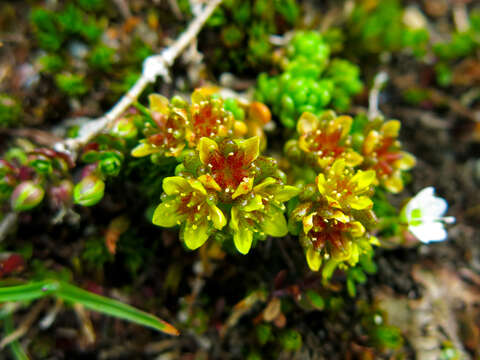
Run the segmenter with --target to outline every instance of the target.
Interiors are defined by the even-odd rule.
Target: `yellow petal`
[[[390,120],[385,122],[382,126],[380,130],[382,134],[386,137],[394,138],[398,137],[399,132],[401,127],[401,125],[400,121],[396,120]]]
[[[276,237],[281,237],[285,236],[288,232],[288,228],[286,220],[282,210],[272,205],[264,216],[263,220],[260,224],[261,229],[268,235]]]
[[[245,224],[240,224],[240,212],[237,207],[233,206],[231,212],[231,217],[230,226],[233,231],[233,237],[234,243],[238,251],[243,254],[247,254],[251,247],[253,240],[253,233],[248,228]]]
[[[234,243],[238,251],[244,255],[248,253],[251,247],[253,240],[253,235],[252,231],[251,231],[245,227],[243,227],[238,230],[234,232]]]
[[[337,177],[342,178],[346,165],[346,163],[344,159],[337,159],[333,164],[331,168],[329,173],[329,177]]]
[[[332,218],[338,221],[343,223],[347,223],[350,219],[346,214],[339,210],[336,210],[331,217]]]
[[[351,149],[348,149],[345,154],[344,157],[346,161],[347,166],[352,167],[354,167],[362,163],[363,161],[363,156]]]
[[[415,166],[416,162],[416,161],[415,157],[411,154],[407,152],[402,152],[402,158],[394,162],[393,166],[398,169],[403,170],[408,170]]]
[[[134,157],[143,157],[161,151],[160,149],[151,145],[147,143],[141,143],[131,150],[131,155]]]
[[[303,217],[302,221],[303,223],[303,231],[306,235],[313,227],[313,219],[316,214],[318,213],[314,212],[313,212],[308,215]]]
[[[383,184],[388,191],[395,194],[401,192],[403,189],[403,182],[400,174],[399,172],[394,174],[385,180]]]
[[[248,178],[247,181],[244,181],[240,183],[235,191],[232,195],[232,199],[235,199],[240,196],[248,193],[252,190],[253,184],[253,178]]]
[[[189,183],[191,187],[199,192],[204,195],[208,194],[206,190],[200,181],[196,180],[189,180]]]
[[[350,223],[350,228],[349,230],[350,234],[354,237],[360,237],[365,233],[365,229],[363,225],[359,222],[358,221],[354,221]]]
[[[210,154],[215,151],[218,150],[218,146],[216,142],[208,138],[204,137],[202,137],[199,142],[198,147],[199,155],[200,159],[203,164],[207,165],[210,157]]]
[[[271,185],[276,184],[277,182],[274,178],[270,177],[265,178],[260,184],[257,185],[252,189],[256,192],[262,192],[266,191],[267,190],[265,189]]]
[[[364,154],[368,155],[372,153],[376,147],[381,137],[379,133],[377,131],[373,130],[368,133],[368,134],[363,144],[363,148],[362,150]]]
[[[307,263],[309,267],[312,271],[318,271],[320,268],[322,261],[321,255],[312,247],[309,247],[306,252],[306,255]]]
[[[373,206],[373,202],[372,201],[369,197],[365,196],[361,196],[355,197],[353,196],[348,199],[348,204],[350,205],[352,209],[358,210],[362,210],[369,209]]]
[[[340,116],[333,120],[334,124],[335,122],[335,127],[337,127],[342,130],[341,137],[343,139],[349,133],[351,128],[353,119],[349,116]]]
[[[148,96],[149,102],[149,106],[151,110],[158,113],[167,114],[169,113],[169,100],[163,96],[158,94],[152,94]]]
[[[274,195],[276,201],[283,202],[289,201],[292,198],[296,196],[300,193],[300,189],[294,186],[284,185],[283,185],[278,192]]]
[[[202,88],[197,88],[192,94],[191,99],[193,104],[198,104],[204,101],[210,100],[209,99],[209,97],[216,92],[214,87],[204,87]]]
[[[203,184],[205,188],[210,189],[217,191],[221,191],[221,188],[212,176],[208,174],[206,174],[199,177],[198,178],[199,181]]]
[[[325,197],[327,200],[330,206],[336,208],[341,208],[341,206],[338,200],[330,196],[326,195]]]
[[[297,123],[297,130],[299,134],[305,134],[313,131],[317,129],[319,121],[317,117],[313,114],[308,112],[304,112],[299,119]]]
[[[240,222],[239,216],[240,210],[235,206],[233,206],[231,210],[231,217],[229,225],[232,230],[237,231],[239,228],[239,220]]]
[[[374,170],[368,170],[366,171],[358,170],[354,176],[353,176],[349,182],[353,187],[355,192],[359,192],[367,190],[374,182],[376,177],[376,174]]]
[[[155,210],[153,215],[152,222],[155,225],[165,227],[171,227],[175,226],[184,221],[186,217],[185,215],[181,215],[177,213],[178,207],[178,203],[174,200],[169,200],[163,202],[159,204]]]
[[[247,165],[248,164],[252,162],[259,156],[260,140],[258,136],[254,136],[245,140],[234,140],[237,144],[242,151],[243,149],[244,155],[244,161]]]
[[[324,175],[324,174],[321,173],[317,176],[316,181],[317,187],[320,194],[325,195],[326,193],[326,186],[325,188],[326,183],[326,179]]]
[[[262,197],[261,196],[257,194],[252,199],[248,201],[246,205],[240,206],[242,211],[249,212],[261,210],[263,210],[264,206],[262,201]]]
[[[176,176],[172,177],[168,177],[163,180],[163,188],[164,192],[168,195],[180,194],[181,193],[190,192],[190,187],[191,189],[189,182],[184,178],[179,176]]]
[[[209,207],[209,214],[213,223],[214,227],[219,230],[221,230],[226,224],[226,218],[224,214],[217,206],[213,205]]]
[[[298,147],[305,152],[309,153],[310,152],[311,152],[310,146],[307,141],[307,137],[305,135],[301,135],[298,141]]]
[[[203,245],[208,238],[209,237],[208,232],[208,225],[207,221],[203,221],[199,223],[193,223],[187,222],[182,232],[182,237],[185,244],[189,249],[194,250],[198,248]]]

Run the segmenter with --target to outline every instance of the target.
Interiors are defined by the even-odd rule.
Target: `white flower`
[[[447,232],[444,227],[444,224],[448,223],[450,224],[455,222],[455,217],[444,217],[448,207],[446,200],[434,195],[435,189],[432,187],[427,187],[422,190],[408,202],[402,211],[402,218],[407,222],[409,231],[418,239],[424,243],[434,242],[446,240],[447,236]]]

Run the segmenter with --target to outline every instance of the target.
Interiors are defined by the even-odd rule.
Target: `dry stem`
[[[142,74],[134,85],[119,101],[113,108],[104,115],[84,125],[80,130],[79,137],[72,139],[67,139],[54,145],[55,150],[67,153],[75,159],[77,157],[79,149],[87,144],[91,139],[97,135],[114,121],[130,107],[137,99],[149,83],[154,82],[158,76],[162,76],[165,81],[170,81],[168,70],[182,51],[187,47],[190,42],[194,40],[207,20],[222,0],[211,0],[205,7],[203,11],[191,22],[187,29],[177,40],[173,45],[163,50],[160,54],[147,57],[144,62]]]

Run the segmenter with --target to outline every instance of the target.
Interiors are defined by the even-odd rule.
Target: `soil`
[[[463,97],[467,91],[478,91],[478,80],[467,86],[438,87],[430,80],[434,65],[421,63],[404,54],[400,54],[380,66],[389,73],[389,85],[382,91],[379,106],[385,117],[398,119],[402,122],[401,140],[405,150],[415,155],[418,161],[404,192],[391,198],[392,203],[399,205],[425,187],[432,186],[450,205],[448,215],[456,217],[456,224],[449,226],[449,239],[443,242],[390,249],[377,249],[375,259],[378,269],[364,284],[358,285],[356,298],[350,297],[344,287],[345,277],[341,272],[335,275],[329,287],[323,286],[319,278],[307,270],[303,252],[295,238],[269,239],[261,243],[247,256],[220,252],[215,247],[199,252],[189,252],[182,248],[176,233],[153,227],[143,213],[150,202],[140,195],[134,179],[144,174],[130,174],[127,185],[114,181],[104,200],[98,207],[77,210],[81,217],[79,222],[51,225],[52,211],[38,210],[21,215],[16,231],[12,232],[0,249],[4,252],[14,252],[31,247],[32,255],[17,278],[26,278],[44,268],[57,273],[68,268],[75,284],[121,300],[155,314],[178,327],[182,335],[174,338],[125,322],[94,313],[88,315],[92,328],[69,306],[63,306],[51,326],[42,328],[38,322],[55,306],[54,300],[47,300],[39,318],[19,341],[37,359],[244,359],[255,350],[265,359],[479,359],[480,352],[480,129],[474,119],[480,120],[480,103],[476,101],[463,105]],[[65,119],[100,115],[115,102],[108,93],[108,85],[96,84],[93,90],[79,100],[58,93],[51,76],[38,73],[38,51],[28,19],[29,8],[44,1],[4,1],[0,6],[0,91],[19,98],[24,112],[21,122],[22,136],[45,145],[52,144],[50,129],[60,127]],[[99,267],[82,258],[87,241],[102,239],[111,219],[127,212],[134,227],[120,245],[118,253]],[[382,314],[384,322],[399,329],[404,341],[398,348],[383,347],[374,342],[365,319],[375,312]],[[282,299],[281,314],[272,321],[272,340],[262,347],[256,334],[262,313],[270,300],[277,296]],[[433,88],[441,99],[441,106],[430,100],[415,106],[404,100],[403,91],[419,84]],[[329,304],[321,311],[306,311],[298,305],[295,290],[316,289]],[[177,85],[189,82],[183,63],[179,62],[173,70],[174,84],[155,84],[154,90],[169,96]],[[302,346],[297,350],[284,349],[280,340],[287,329],[293,329],[302,335]],[[251,292],[263,290],[267,297],[247,307],[244,314],[235,306]],[[20,128],[0,129],[0,151],[14,143]],[[135,0],[131,5],[134,15],[144,22],[147,14],[145,1]],[[367,92],[355,99],[353,113],[367,110]],[[17,326],[32,307],[24,306],[15,315]],[[413,2],[425,11],[434,0]],[[164,1],[161,5],[161,17],[172,13]],[[165,38],[161,36],[152,49],[157,52],[164,44]],[[434,26],[442,26],[445,17],[430,18]],[[376,65],[364,67],[369,75],[378,71]],[[241,80],[248,84],[256,79],[245,75]],[[10,357],[6,348],[0,355],[0,359]],[[128,257],[134,248],[138,258]],[[449,348],[455,349],[454,355],[447,357]],[[458,1],[440,1],[450,6]],[[126,22],[116,13],[117,22]],[[177,21],[184,26],[187,18]]]

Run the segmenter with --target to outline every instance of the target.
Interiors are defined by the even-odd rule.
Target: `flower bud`
[[[99,162],[98,169],[99,167],[100,172],[106,176],[116,176],[120,172],[122,164],[122,160],[123,160],[121,155],[114,152],[110,152],[103,154]]]
[[[116,121],[111,130],[111,134],[120,137],[124,139],[131,139],[136,137],[138,133],[138,131],[134,123],[131,119],[126,118],[122,118],[117,121]]]
[[[73,192],[74,185],[73,185],[72,181],[66,179],[61,181],[56,185],[51,187],[49,193],[52,204],[55,208],[59,208],[63,205],[71,203]]]
[[[74,203],[84,206],[92,206],[98,203],[102,199],[104,194],[105,184],[102,180],[94,175],[88,175],[81,180],[74,188]]]
[[[11,199],[11,205],[14,211],[24,211],[29,210],[37,206],[43,199],[45,193],[43,188],[39,185],[30,180],[21,183],[15,188],[12,194]]]

